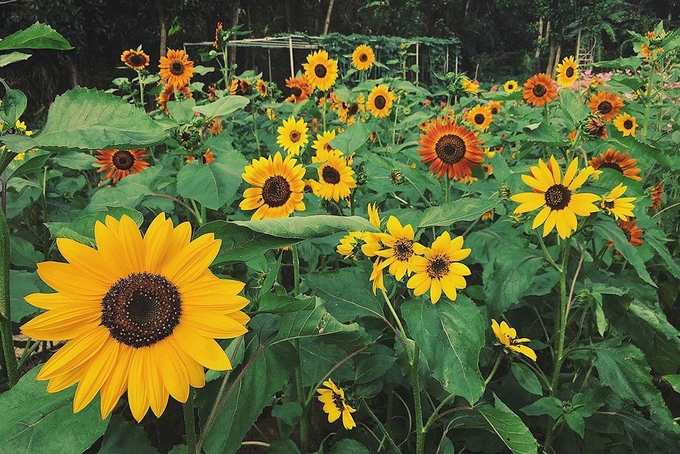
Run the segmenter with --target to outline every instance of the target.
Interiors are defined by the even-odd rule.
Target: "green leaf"
[[[44,259],[44,255],[40,252],[36,251],[32,243],[20,237],[10,235],[10,260],[13,265],[23,267],[34,269],[36,268],[36,263],[41,261]]]
[[[25,110],[27,105],[27,99],[25,95],[21,90],[13,89],[6,89],[5,94],[0,105],[0,118],[2,118],[6,124],[13,128]],[[10,146],[10,149],[18,153],[25,150],[18,150]],[[3,142],[5,139],[3,136]]]
[[[267,293],[260,297],[258,311],[263,312],[279,313],[294,312],[311,309],[315,306],[315,301],[313,297],[300,298],[283,295],[278,295],[271,293]]]
[[[11,284],[10,288],[11,320],[16,323],[20,323],[24,316],[36,313],[39,309],[27,303],[23,298],[27,295],[41,291],[39,284],[41,281],[36,272],[31,272],[16,270],[10,270],[10,280]]]
[[[353,152],[360,148],[368,139],[370,135],[370,132],[364,123],[360,121],[357,121],[334,139],[330,141],[330,146],[341,151],[348,156]]]
[[[54,160],[60,166],[75,170],[87,170],[92,168],[97,161],[97,158],[89,154],[84,153],[80,151],[75,151],[71,152],[61,153],[55,157]]]
[[[45,126],[40,133],[33,136],[28,141],[17,136],[9,135],[4,141],[14,152],[21,152],[33,147],[38,147],[49,150],[60,151],[71,149],[89,150],[94,149],[119,149],[144,148],[161,143],[166,137],[165,131],[148,116],[142,109],[132,106],[121,99],[103,91],[81,88],[75,88],[57,97],[50,108]]]
[[[245,96],[233,95],[221,98],[212,103],[205,105],[193,108],[194,111],[200,113],[209,118],[224,116],[228,115],[239,109],[241,109],[248,105],[250,101]]]
[[[647,230],[645,233],[645,242],[653,248],[665,263],[667,268],[672,274],[676,278],[680,279],[680,267],[677,260],[672,257],[669,252],[668,249],[664,243],[670,241],[666,238],[659,238],[655,233],[659,230]]]
[[[616,148],[627,151],[633,156],[645,156],[651,158],[665,168],[673,168],[673,161],[667,152],[653,146],[639,142],[634,136],[624,136],[621,132],[614,128],[609,128],[609,133],[610,137],[608,141],[613,144]]]
[[[673,389],[676,393],[680,393],[680,375],[666,375],[662,377]]]
[[[583,439],[584,438],[585,424],[584,419],[578,412],[572,411],[564,415],[564,418],[568,426],[575,432]]]
[[[276,440],[270,444],[270,445],[267,449],[267,454],[299,454],[300,452],[297,446],[293,441],[288,439],[284,440]]]
[[[384,376],[396,361],[396,357],[376,354],[371,354],[370,357],[364,358],[356,362],[356,376],[354,382],[355,385],[365,384]]]
[[[634,71],[640,67],[642,60],[637,57],[631,57],[623,58],[621,57],[615,60],[595,62],[593,66],[601,68],[620,69],[628,69]]]
[[[538,452],[538,446],[536,441],[527,427],[521,419],[494,394],[494,405],[484,404],[477,407],[478,411],[513,454],[532,454]]]
[[[656,288],[656,284],[649,274],[642,260],[635,247],[630,244],[625,234],[616,224],[613,220],[609,219],[604,220],[596,219],[594,226],[595,232],[602,238],[613,242],[615,247],[633,267],[642,280]]]
[[[434,305],[422,300],[408,301],[401,306],[402,315],[407,324],[410,335],[418,344],[432,370],[434,376],[448,393],[464,397],[473,405],[481,396],[485,387],[478,365],[480,352],[485,343],[484,336],[486,325],[477,306],[470,299],[460,294],[455,302],[443,299]]]
[[[0,68],[16,62],[26,60],[31,57],[31,54],[28,54],[20,52],[12,52],[8,54],[0,55]]]
[[[448,227],[457,222],[464,221],[473,221],[480,218],[482,214],[492,209],[499,203],[500,199],[496,198],[490,200],[486,200],[470,197],[449,202],[442,205],[429,208],[424,211],[423,217],[418,227],[423,228],[437,226],[443,226]]]
[[[101,447],[97,454],[113,454],[124,453],[147,454],[157,454],[157,451],[151,444],[145,433],[143,426],[124,419],[120,416],[112,416],[108,429],[105,434]]]
[[[339,232],[362,231],[377,232],[376,228],[365,218],[358,216],[349,216],[314,215],[310,216],[298,216],[286,218],[274,219],[267,219],[251,221],[233,221],[234,224],[251,229],[256,232],[282,238],[297,239],[301,238],[305,239],[326,237]]]
[[[570,128],[576,129],[581,122],[590,114],[590,109],[580,100],[576,96],[571,90],[561,90],[560,95],[561,107],[564,114],[571,122]]]
[[[542,395],[542,388],[539,380],[531,369],[522,363],[514,362],[511,365],[511,372],[521,386],[530,393],[536,395]]]
[[[70,222],[59,222],[45,223],[45,226],[49,229],[50,233],[53,238],[69,238],[94,247],[94,227],[97,221],[104,222],[108,214],[116,219],[120,219],[124,214],[130,216],[137,225],[141,225],[143,221],[143,215],[137,211],[129,208],[116,207],[105,211],[101,211],[79,217]]]
[[[276,418],[279,419],[289,425],[294,425],[299,419],[302,414],[302,408],[298,402],[287,402],[283,404],[276,406],[272,408],[271,415]]]
[[[346,438],[341,440],[337,443],[330,449],[329,454],[372,454],[364,445],[357,441],[350,438]]]
[[[239,195],[237,191],[242,181],[241,177],[242,169],[216,162],[206,165],[197,160],[182,167],[177,176],[177,190],[180,196],[196,200],[207,208],[215,210],[232,203]]]
[[[559,136],[551,126],[545,122],[541,122],[540,124],[532,124],[523,128],[523,132],[529,141],[538,142],[554,146],[563,146],[568,143],[563,138]]]
[[[520,411],[529,416],[538,416],[547,415],[554,419],[556,419],[563,414],[563,402],[559,399],[555,397],[542,397],[532,404],[524,407]]]
[[[22,377],[14,387],[0,395],[0,452],[7,453],[53,454],[58,452],[69,453],[78,453],[86,451],[106,430],[109,419],[101,420],[98,397],[78,413],[74,414],[72,401],[75,391],[74,387],[55,393],[46,393],[46,383],[37,381],[36,377],[40,367],[36,367]]]
[[[168,101],[166,105],[171,118],[180,123],[189,123],[195,117],[194,110],[196,104],[196,100],[194,98],[184,99],[185,100]]]
[[[30,153],[14,171],[10,175],[8,179],[14,177],[20,177],[31,173],[43,169],[46,163],[50,158],[51,154],[47,153],[42,154],[38,153]]]
[[[64,37],[48,25],[37,22],[28,28],[17,32],[0,40],[0,51],[20,49],[41,49],[64,50],[69,50],[73,48]]]

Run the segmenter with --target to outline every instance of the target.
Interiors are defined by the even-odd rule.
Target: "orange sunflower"
[[[157,100],[158,105],[159,109],[167,113],[169,113],[167,106],[168,101],[182,100],[192,98],[193,96],[188,86],[186,85],[182,87],[176,87],[169,83],[164,86],[163,91],[158,95]]]
[[[612,92],[599,91],[592,95],[591,95],[588,106],[592,111],[594,113],[599,113],[605,122],[608,122],[612,120],[618,115],[620,110],[624,105],[623,100],[619,96],[612,93]]]
[[[641,173],[641,169],[637,167],[637,160],[634,158],[630,158],[627,152],[623,153],[619,150],[607,149],[606,151],[598,156],[593,158],[589,161],[589,165],[596,170],[603,168],[609,168],[617,171],[627,177],[637,181],[641,181],[641,177],[638,175]]]
[[[471,169],[484,161],[484,155],[478,138],[473,132],[458,124],[450,118],[444,118],[443,120],[433,121],[428,124],[425,133],[421,134],[420,147],[417,151],[421,156],[421,162],[430,163],[429,167],[431,172],[441,178],[445,175],[452,179],[462,179],[471,175]]]
[[[299,103],[309,98],[312,92],[312,89],[306,76],[304,74],[298,78],[289,78],[285,80],[286,87],[290,89],[291,94],[286,98],[286,102],[292,102]]]
[[[544,105],[556,99],[557,95],[557,89],[553,80],[549,76],[544,73],[540,73],[533,76],[525,82],[524,86],[523,97],[528,104],[535,107]]]
[[[188,84],[195,71],[194,62],[188,59],[188,55],[182,50],[175,50],[169,49],[166,57],[161,57],[159,67],[159,75],[161,79],[167,80],[169,84],[179,88]]]
[[[131,49],[123,52],[121,56],[121,60],[129,67],[136,70],[141,70],[148,66],[150,61],[149,56],[142,51],[138,50]]]
[[[147,158],[146,150],[142,149],[119,150],[113,149],[101,150],[96,154],[97,161],[95,164],[102,166],[98,169],[98,172],[106,172],[104,179],[113,178],[113,184],[115,184],[123,178],[129,175],[138,173],[147,168],[150,164],[142,159]]]

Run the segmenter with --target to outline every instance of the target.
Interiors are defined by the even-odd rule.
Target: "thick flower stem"
[[[503,357],[503,354],[499,354],[492,369],[492,370],[489,375],[485,380],[485,386],[487,386],[493,378],[498,369]]]
[[[196,454],[196,442],[197,440],[195,426],[195,420],[194,409],[193,394],[190,390],[187,402],[183,404],[184,421],[185,425],[187,446],[187,450],[188,454]]]
[[[401,451],[392,438],[386,428],[379,419],[373,412],[368,404],[363,397],[361,401],[363,405],[363,409],[364,409],[368,412],[370,417],[371,417],[381,430],[384,436],[387,440],[393,452],[401,454]]]
[[[294,279],[294,294],[295,296],[299,295],[300,291],[300,274],[299,253],[297,244],[291,245]]]
[[[17,363],[13,341],[11,321],[10,298],[10,284],[9,277],[10,257],[9,230],[4,211],[0,209],[0,334],[7,373],[8,381],[10,387],[16,384],[18,380],[18,374]]]

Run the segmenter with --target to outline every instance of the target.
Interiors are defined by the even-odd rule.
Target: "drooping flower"
[[[491,110],[488,106],[477,105],[468,112],[467,117],[467,121],[475,127],[483,131],[488,130],[489,126],[492,121],[492,117]]]
[[[308,142],[308,138],[307,134],[308,128],[304,120],[301,118],[297,120],[291,115],[288,119],[283,121],[283,126],[277,127],[278,134],[277,143],[289,154],[294,156],[299,154],[302,147]]]
[[[643,230],[637,227],[636,223],[636,219],[630,219],[626,221],[622,220],[618,221],[617,225],[624,233],[629,243],[630,244],[635,247],[641,246],[643,242],[641,238],[644,232]],[[609,247],[613,246],[612,242]]]
[[[627,113],[623,113],[615,117],[613,122],[614,126],[625,136],[635,136],[637,126],[637,122],[636,118]]]
[[[375,56],[372,48],[366,45],[362,44],[357,47],[353,52],[352,57],[352,63],[354,67],[358,70],[363,71],[368,70],[372,66],[375,61]]]
[[[530,342],[530,339],[526,338],[517,338],[517,334],[515,329],[510,327],[504,320],[499,326],[498,322],[494,319],[492,319],[492,329],[498,341],[506,348],[515,353],[522,354],[535,361],[537,360],[537,355],[530,347],[520,344]]]
[[[259,93],[261,97],[267,97],[268,93],[268,89],[267,84],[264,80],[260,79],[258,79],[256,84],[256,88]]]
[[[96,154],[97,161],[95,164],[100,166],[97,172],[106,172],[103,179],[113,178],[112,182],[115,184],[123,178],[129,175],[138,173],[147,168],[150,164],[143,159],[147,157],[146,150],[142,149],[119,150],[113,149],[101,150]]]
[[[514,214],[523,213],[543,208],[533,220],[532,230],[543,224],[543,236],[547,236],[556,226],[560,238],[564,239],[571,236],[572,232],[577,229],[577,220],[576,215],[585,216],[598,211],[597,206],[593,204],[600,199],[598,195],[589,193],[574,193],[595,170],[589,166],[577,173],[578,169],[578,159],[571,160],[563,179],[558,162],[552,155],[547,166],[540,158],[537,166],[532,166],[530,175],[522,175],[522,180],[534,191],[512,195],[510,199],[521,204],[515,209]]]
[[[344,390],[336,386],[332,380],[328,379],[322,383],[327,388],[317,388],[318,395],[317,399],[324,404],[323,410],[328,416],[328,422],[333,423],[342,416],[342,421],[345,429],[350,430],[357,426],[351,414],[357,411],[346,403]]]
[[[429,290],[432,304],[436,304],[439,300],[443,291],[451,301],[455,301],[457,297],[457,289],[464,289],[467,284],[464,277],[471,274],[470,268],[459,262],[469,256],[472,250],[468,248],[462,249],[464,240],[462,236],[451,239],[449,234],[446,230],[433,242],[431,247],[426,247],[414,242],[414,250],[417,255],[412,260],[412,267],[413,274],[407,282],[407,287],[414,290],[415,296],[420,296]]]
[[[167,80],[167,83],[178,88],[178,89],[188,84],[195,71],[194,62],[190,60],[184,50],[173,50],[171,49],[167,51],[167,56],[161,57],[159,67],[159,75],[161,79]]]
[[[624,105],[623,100],[619,96],[607,91],[597,91],[595,94],[591,95],[588,105],[592,112],[600,114],[605,122],[608,122],[618,115],[620,110]]]
[[[479,83],[470,79],[466,77],[465,76],[462,80],[461,85],[464,92],[473,94],[477,94],[479,91]]]
[[[318,181],[313,180],[309,181],[314,194],[326,200],[332,200],[337,201],[347,198],[351,194],[351,190],[357,186],[354,176],[354,172],[348,164],[347,160],[339,150],[327,150],[323,149],[318,151],[312,158],[312,163],[319,163],[318,172]]]
[[[508,80],[504,85],[503,87],[506,93],[513,93],[520,90],[520,87],[517,81],[513,80]]]
[[[335,82],[338,75],[337,61],[329,58],[328,53],[323,49],[307,55],[307,62],[302,65],[305,70],[305,74],[311,87],[324,91],[329,89]]]
[[[125,65],[135,70],[141,70],[148,66],[150,62],[150,57],[141,50],[130,49],[123,52],[121,56],[121,61],[125,63]]]
[[[237,78],[233,78],[230,84],[229,91],[229,95],[247,95],[251,94],[252,90],[251,84],[246,80]]]
[[[616,220],[628,221],[628,216],[634,216],[632,210],[635,208],[632,202],[637,199],[634,197],[622,197],[628,187],[624,185],[620,182],[611,192],[603,196],[600,203],[601,207],[609,214],[614,216]]]
[[[557,89],[553,80],[549,76],[544,73],[540,73],[533,76],[525,82],[524,86],[523,95],[524,100],[530,105],[535,107],[544,105],[556,99],[557,95]]]
[[[558,64],[556,69],[557,77],[557,83],[561,86],[565,88],[571,87],[578,77],[579,75],[578,66],[573,56],[568,56],[570,57],[565,57],[559,65]]]
[[[650,198],[652,203],[652,211],[657,212],[660,207],[662,203],[661,197],[664,192],[663,184],[659,181],[652,189],[650,194]]]
[[[593,114],[589,119],[586,124],[584,128],[587,134],[591,136],[598,137],[605,140],[608,138],[606,122],[605,124],[600,114]]]
[[[246,166],[242,178],[253,187],[244,190],[244,199],[240,202],[239,207],[244,210],[257,210],[252,216],[252,220],[288,217],[295,211],[304,211],[306,207],[303,201],[304,191],[304,180],[305,168],[300,164],[296,166],[296,160],[290,155],[283,159],[279,151],[273,157],[254,159],[251,165]]]
[[[57,246],[68,263],[46,262],[38,264],[38,275],[58,293],[34,293],[25,298],[29,303],[47,311],[22,326],[22,333],[36,340],[69,340],[41,369],[37,380],[50,380],[46,391],[57,392],[78,383],[73,403],[74,412],[80,411],[100,392],[101,418],[107,418],[126,389],[131,412],[138,422],[144,417],[150,407],[157,417],[164,412],[170,395],[180,402],[186,402],[191,386],[199,388],[205,385],[204,367],[216,370],[226,370],[232,368],[227,355],[214,339],[234,338],[244,334],[249,317],[240,310],[249,302],[238,294],[244,287],[243,282],[217,278],[208,268],[218,253],[221,242],[208,233],[190,242],[191,228],[188,222],[175,226],[162,212],[152,221],[143,238],[133,219],[125,215],[118,221],[108,215],[104,223],[95,224],[95,249],[66,238],[57,238]]]
[[[637,167],[637,160],[634,158],[629,158],[628,152],[624,153],[618,150],[608,149],[606,151],[598,156],[591,159],[588,163],[591,166],[596,170],[607,168],[613,169],[627,177],[637,181],[641,181],[641,177],[638,175],[641,173],[641,169]]]
[[[418,144],[422,147],[416,151],[421,155],[421,162],[430,163],[429,167],[431,172],[441,178],[445,175],[452,179],[461,179],[471,175],[471,169],[484,161],[484,155],[478,138],[473,132],[456,123],[451,118],[447,117],[443,119],[429,122],[424,133],[420,135],[421,139]]]
[[[390,91],[388,85],[379,85],[374,87],[368,97],[366,104],[366,108],[374,117],[383,118],[389,116],[394,101],[396,97],[394,93]]]

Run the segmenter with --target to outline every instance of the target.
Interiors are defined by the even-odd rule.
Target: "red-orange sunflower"
[[[446,118],[442,121],[435,121],[429,123],[419,142],[420,147],[417,151],[421,156],[421,162],[430,163],[429,168],[439,179],[446,175],[450,178],[459,180],[471,175],[471,169],[484,161],[484,155],[478,137],[471,131],[456,123],[450,118]]]
[[[195,70],[193,61],[189,60],[187,55],[184,50],[175,50],[169,49],[166,56],[160,58],[159,71],[160,78],[168,81],[168,83],[178,88],[188,84]]]
[[[542,106],[556,99],[557,95],[557,89],[553,80],[549,76],[544,73],[540,73],[533,76],[525,82],[524,86],[523,97],[527,103],[533,106]]]
[[[641,173],[641,169],[637,167],[637,160],[634,158],[629,158],[628,153],[623,153],[619,150],[607,149],[605,152],[594,158],[589,161],[589,165],[597,170],[603,168],[610,168],[615,170],[627,177],[641,182],[641,177],[638,175]]]
[[[608,122],[614,119],[619,114],[620,110],[624,105],[623,100],[619,96],[612,93],[613,92],[599,91],[591,96],[588,105],[588,107],[595,113],[599,113],[602,117],[604,121]]]
[[[115,184],[123,178],[131,174],[138,173],[151,165],[142,159],[147,158],[146,150],[142,149],[119,150],[113,149],[101,150],[96,155],[97,160],[96,164],[101,166],[97,172],[102,172],[107,171],[103,178],[107,179],[113,177],[113,183]]]
[[[157,100],[159,109],[167,113],[168,113],[167,105],[168,101],[182,100],[192,98],[192,94],[188,86],[176,87],[169,83],[165,85],[165,86],[162,92],[158,95]]]
[[[286,99],[287,102],[292,102],[299,103],[309,98],[312,92],[312,89],[308,82],[307,78],[304,74],[298,78],[290,78],[286,79],[285,84],[289,88],[291,93]]]

